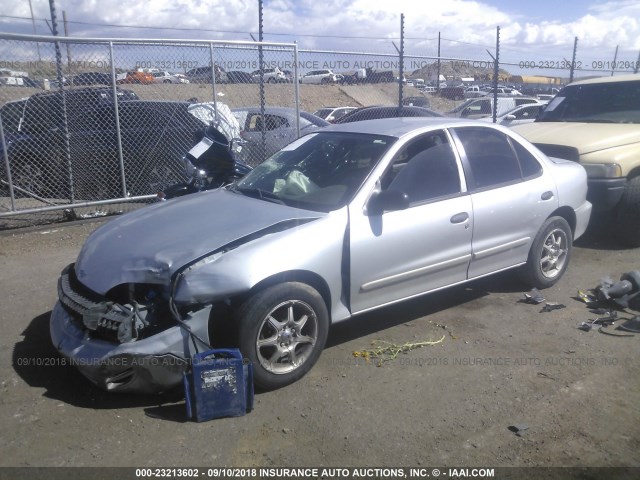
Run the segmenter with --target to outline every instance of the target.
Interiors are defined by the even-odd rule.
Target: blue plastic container
[[[243,361],[242,355],[238,349],[216,349],[194,355],[190,371],[184,374],[184,383],[187,417],[199,422],[222,417],[242,416],[253,409],[253,400],[254,394],[252,365]]]

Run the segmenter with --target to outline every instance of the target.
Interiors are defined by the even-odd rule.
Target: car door
[[[379,213],[363,210],[362,205],[352,204],[349,208],[350,219],[349,254],[351,278],[350,297],[352,314],[466,280],[471,254],[472,225],[473,219],[471,199],[467,194],[459,163],[446,131],[438,130],[411,140],[399,150],[377,182],[374,196],[381,192],[401,192],[408,196],[409,206],[405,209]]]
[[[477,277],[525,262],[533,239],[544,221],[558,206],[556,187],[550,176],[544,174],[543,168],[532,153],[517,140],[494,128],[477,126],[479,127],[459,127],[451,130],[461,153],[473,208],[473,225],[472,258],[469,268],[469,279]]]

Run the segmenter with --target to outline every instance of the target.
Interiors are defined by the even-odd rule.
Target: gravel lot
[[[48,319],[56,298],[56,281],[61,268],[74,260],[85,238],[100,222],[58,225],[18,233],[4,232],[0,237],[0,290],[3,300],[0,315],[0,466],[439,466],[453,467],[548,466],[640,466],[640,361],[638,354],[640,335],[623,339],[575,328],[593,315],[575,297],[577,289],[591,289],[605,274],[617,279],[621,273],[640,267],[640,250],[620,249],[604,231],[592,231],[577,243],[570,268],[561,283],[544,292],[549,301],[564,303],[567,308],[540,314],[540,306],[519,303],[524,290],[511,272],[363,315],[332,330],[327,348],[309,375],[290,387],[256,396],[254,411],[246,416],[201,423],[186,422],[180,393],[153,397],[111,395],[96,389],[69,365],[61,365],[48,337]],[[351,355],[378,340],[400,343],[442,339],[440,344],[419,349],[378,366]],[[519,436],[508,428],[516,424],[530,427]]]

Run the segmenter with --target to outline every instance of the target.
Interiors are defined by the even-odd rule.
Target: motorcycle
[[[174,184],[167,187],[156,195],[159,201],[164,201],[169,199],[207,190],[215,189],[238,180],[252,170],[251,167],[235,159],[234,150],[234,144],[240,140],[230,142],[225,135],[213,126],[209,126],[195,133],[194,138],[197,143],[182,159],[187,181]]]

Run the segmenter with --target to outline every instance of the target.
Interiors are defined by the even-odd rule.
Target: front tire
[[[568,267],[572,246],[572,232],[566,220],[561,217],[555,216],[547,219],[538,232],[532,244],[526,265],[521,270],[522,278],[529,286],[542,289],[551,287],[558,282]]]
[[[325,345],[329,326],[329,316],[324,300],[316,290],[306,284],[295,282],[288,282],[269,287],[255,294],[242,304],[236,312],[239,328],[239,344],[242,354],[253,362],[254,370],[254,381],[257,387],[267,390],[277,389],[295,382],[307,373],[317,361]]]

